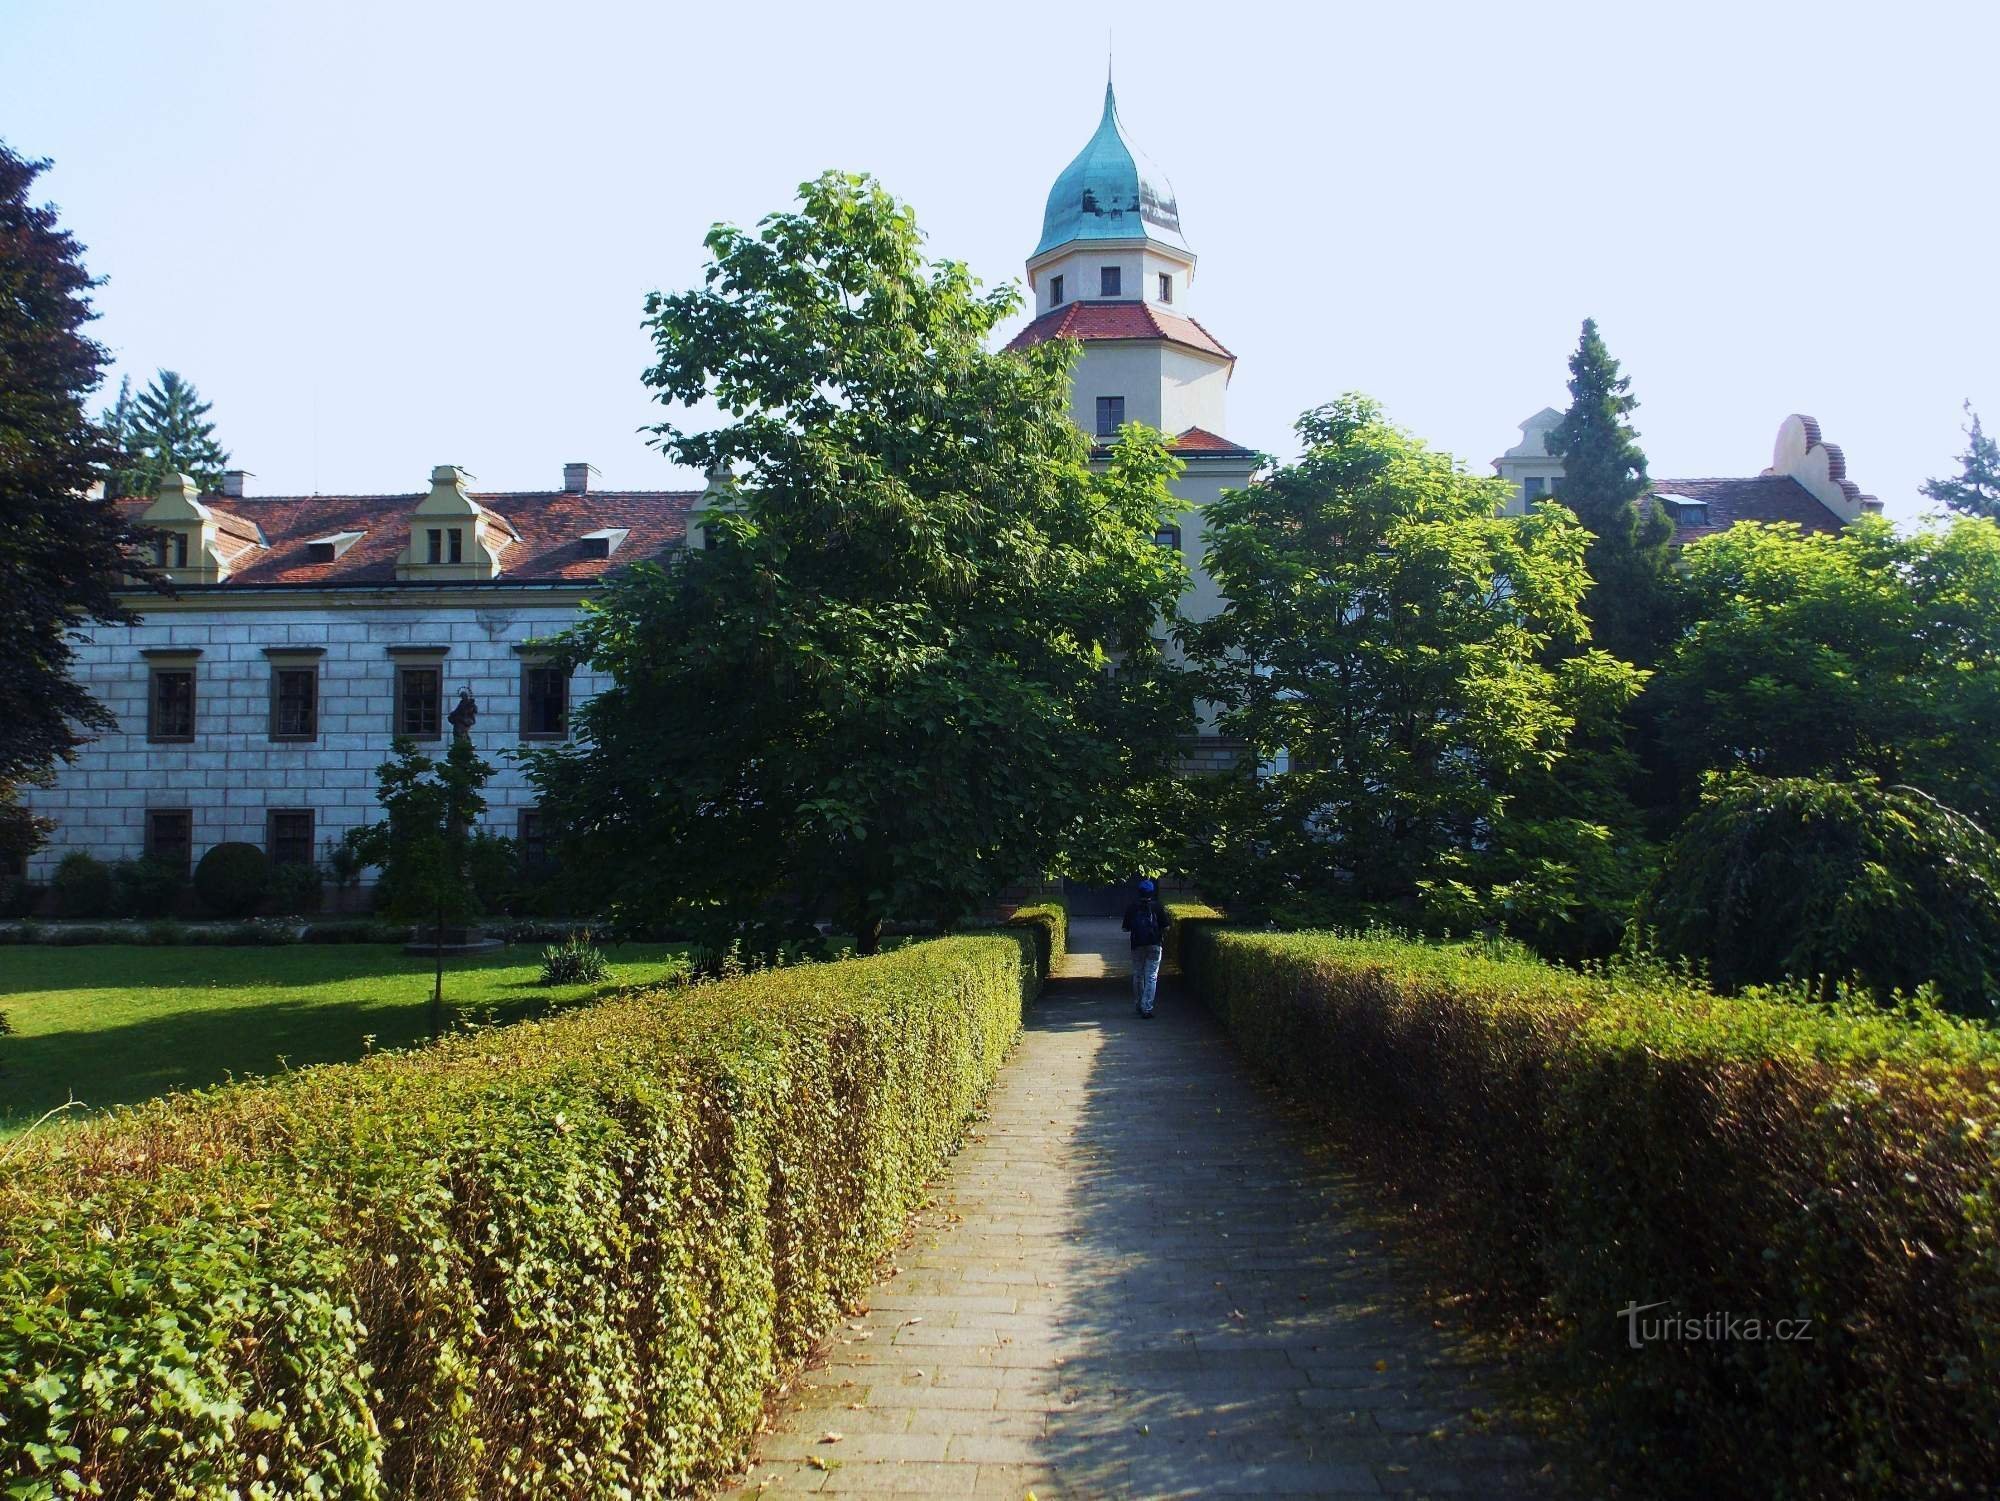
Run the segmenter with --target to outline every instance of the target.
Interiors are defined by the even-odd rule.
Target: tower
[[[1008,346],[1019,350],[1057,337],[1077,340],[1082,346],[1073,374],[1072,417],[1099,447],[1101,464],[1120,425],[1133,420],[1162,430],[1186,468],[1173,490],[1182,507],[1160,541],[1181,549],[1194,577],[1182,610],[1196,620],[1217,613],[1221,597],[1204,569],[1201,507],[1223,491],[1247,484],[1259,461],[1256,452],[1226,438],[1226,395],[1236,357],[1188,313],[1197,258],[1183,235],[1178,203],[1170,182],[1131,141],[1120,120],[1113,86],[1107,79],[1101,118],[1093,135],[1049,190],[1040,240],[1025,264],[1037,315]]]

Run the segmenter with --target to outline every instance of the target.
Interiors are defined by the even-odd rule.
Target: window
[[[187,742],[194,738],[195,712],[195,674],[192,666],[155,666],[150,672],[147,739],[153,742]]]
[[[548,845],[548,830],[546,816],[540,809],[521,809],[518,818],[518,849],[521,865],[526,871],[539,873],[548,870],[551,863]]]
[[[419,740],[438,740],[442,733],[442,667],[434,665],[400,666],[397,671],[395,721],[394,735]]]
[[[563,668],[545,663],[523,663],[522,680],[521,734],[523,739],[562,739],[567,733],[568,674]]]
[[[1064,278],[1061,274],[1051,278],[1050,287],[1050,307],[1061,305],[1064,300]]]
[[[1159,273],[1158,278],[1159,296],[1158,300],[1165,304],[1171,304],[1173,300],[1173,279],[1171,273]]]
[[[1121,268],[1116,266],[1105,266],[1100,268],[1100,296],[1110,298],[1121,295],[1122,283]]]
[[[150,810],[145,814],[144,853],[146,860],[169,866],[185,874],[191,865],[192,835],[192,815],[188,809]]]
[[[314,814],[311,809],[272,809],[267,811],[266,845],[269,862],[275,866],[297,865],[310,867],[315,861]]]
[[[463,530],[459,528],[453,528],[448,531],[449,545],[449,561],[455,564],[463,561]]]
[[[427,531],[427,561],[433,565],[443,562],[443,529],[433,528]]]
[[[1158,546],[1180,552],[1182,540],[1181,528],[1177,525],[1163,525],[1155,532],[1155,541]]]
[[[311,740],[317,738],[317,667],[310,665],[279,665],[273,667],[271,733],[272,740]]]
[[[1524,483],[1524,498],[1530,501],[1547,496],[1549,492],[1549,482],[1547,478],[1537,476],[1525,478]]]
[[[188,566],[188,537],[184,531],[161,535],[158,542],[160,567],[184,568]]]
[[[1113,437],[1125,421],[1124,400],[1122,396],[1096,398],[1096,435],[1102,437]]]

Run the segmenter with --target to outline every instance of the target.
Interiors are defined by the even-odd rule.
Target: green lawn
[[[0,1013],[12,1031],[0,1037],[0,1136],[74,1097],[92,1108],[135,1102],[171,1091],[322,1062],[352,1060],[373,1047],[404,1046],[428,1036],[427,1013],[433,962],[389,945],[308,945],[262,948],[100,946],[0,946]],[[539,986],[540,947],[525,944],[447,963],[445,995],[454,1019],[515,1020],[622,985],[660,979],[679,967],[680,946],[632,944],[605,948],[613,978],[606,986]]]

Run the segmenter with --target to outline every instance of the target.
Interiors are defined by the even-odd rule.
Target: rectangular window
[[[311,866],[315,861],[314,814],[311,809],[272,809],[267,811],[266,849],[270,863],[275,866],[294,865]]]
[[[1119,428],[1125,422],[1124,399],[1121,395],[1096,398],[1096,436],[1111,437],[1116,435]]]
[[[161,534],[158,543],[158,559],[161,567],[187,568],[188,540],[186,533]]]
[[[153,742],[187,742],[194,738],[195,712],[195,675],[193,667],[154,667],[150,673],[147,739]]]
[[[1100,271],[1100,296],[1108,298],[1121,296],[1122,282],[1121,268],[1116,266],[1103,266]]]
[[[317,666],[276,666],[273,670],[272,691],[271,736],[272,740],[311,740],[317,738]]]
[[[144,832],[144,855],[147,860],[170,866],[184,874],[190,869],[192,844],[192,818],[189,809],[148,810]]]
[[[1527,477],[1524,481],[1524,495],[1526,499],[1531,500],[1546,496],[1548,492],[1548,481],[1546,477]]]
[[[1159,295],[1159,301],[1164,304],[1171,304],[1173,300],[1173,279],[1170,273],[1160,273],[1158,277]]]
[[[433,565],[443,562],[443,533],[441,529],[432,528],[427,530],[427,561]]]
[[[1178,552],[1181,548],[1182,537],[1181,530],[1177,525],[1165,525],[1156,530],[1155,539],[1157,545]]]
[[[1064,302],[1064,278],[1061,274],[1051,278],[1050,287],[1050,302],[1052,307],[1060,305]]]
[[[538,809],[522,809],[518,817],[518,849],[521,865],[527,871],[539,873],[547,870],[550,866],[547,823],[544,813]]]
[[[407,666],[398,668],[394,735],[420,740],[437,740],[442,734],[441,686],[442,668],[437,666]]]
[[[463,561],[462,549],[463,539],[463,529],[453,528],[449,530],[449,561],[455,564]]]
[[[563,668],[543,663],[525,663],[522,669],[521,735],[523,739],[561,739],[567,735],[568,674]]]

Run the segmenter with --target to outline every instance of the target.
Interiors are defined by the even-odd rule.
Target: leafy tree
[[[1647,667],[1656,661],[1673,625],[1671,522],[1656,506],[1641,510],[1637,503],[1649,490],[1646,460],[1628,420],[1638,403],[1617,361],[1610,356],[1593,319],[1584,320],[1578,348],[1569,361],[1571,403],[1561,422],[1547,435],[1548,450],[1562,460],[1564,474],[1556,483],[1555,498],[1574,512],[1591,535],[1585,563],[1595,587],[1584,606],[1596,645],[1622,659]]]
[[[1866,517],[1834,534],[1805,534],[1793,526],[1738,525],[1683,550],[1694,623],[1666,660],[1650,697],[1659,699],[1683,805],[1692,807],[1705,771],[1740,770],[1771,778],[1869,779],[1915,786],[1994,828],[2000,815],[2000,545],[2000,522],[1967,517],[1900,537],[1888,521]]]
[[[192,474],[204,494],[219,491],[230,457],[215,438],[214,424],[206,418],[212,404],[201,399],[195,387],[176,372],[163,369],[122,416],[115,405],[105,414],[110,422],[125,422],[122,452],[114,475],[117,494],[143,496],[155,494],[163,478],[175,472]]]
[[[18,788],[43,780],[94,732],[113,727],[113,716],[72,678],[73,627],[86,622],[114,623],[134,619],[119,597],[121,572],[152,576],[142,565],[125,561],[142,541],[114,506],[87,493],[108,456],[84,403],[100,382],[106,352],[82,332],[94,313],[87,293],[95,284],[81,264],[82,247],[59,225],[54,207],[31,205],[29,191],[47,162],[25,160],[0,143],[0,518],[0,639],[8,644],[8,669],[0,679],[0,844],[19,849],[33,845],[40,829],[18,806]]]
[[[1388,423],[1373,401],[1353,394],[1301,417],[1302,459],[1207,507],[1208,566],[1229,602],[1219,616],[1185,631],[1191,655],[1203,665],[1203,695],[1223,706],[1222,729],[1243,738],[1272,774],[1221,778],[1197,863],[1210,892],[1255,910],[1324,918],[1390,905],[1409,913],[1422,901],[1442,920],[1484,918],[1517,872],[1496,846],[1516,778],[1556,761],[1581,709],[1592,703],[1622,704],[1637,689],[1638,673],[1596,649],[1557,658],[1552,647],[1584,638],[1585,532],[1563,508],[1543,505],[1524,518],[1498,515],[1504,485],[1465,474],[1455,462]]]
[[[468,739],[454,738],[442,761],[422,753],[411,740],[399,736],[392,744],[393,757],[378,767],[378,799],[387,815],[382,822],[349,832],[346,843],[363,864],[380,867],[376,907],[390,917],[432,925],[438,949],[431,1018],[433,1033],[442,1031],[443,929],[477,916],[481,909],[472,871],[472,828],[486,806],[481,791],[494,769],[477,755]]]
[[[1964,408],[1969,418],[1967,451],[1960,456],[1961,472],[1957,478],[1928,480],[1920,488],[1925,497],[1967,514],[2000,520],[2000,443],[1984,434],[1980,418],[1968,399]]]
[[[799,209],[766,218],[755,232],[717,226],[704,287],[647,300],[658,360],[646,379],[666,404],[712,400],[731,420],[708,432],[661,423],[656,442],[673,459],[708,472],[742,471],[732,502],[706,515],[710,545],[616,583],[565,641],[568,653],[610,674],[611,686],[582,710],[583,743],[534,756],[531,772],[562,831],[565,867],[596,874],[613,918],[688,923],[723,948],[749,931],[754,946],[772,949],[829,906],[872,952],[888,914],[953,921],[1010,880],[1046,869],[1077,841],[1088,811],[1170,758],[1184,703],[1151,641],[1186,579],[1179,556],[1153,543],[1177,465],[1158,434],[1128,426],[1103,477],[1090,475],[1087,443],[1067,416],[1072,345],[1048,344],[1019,357],[989,352],[985,341],[1018,300],[1013,288],[982,293],[961,263],[923,261],[914,215],[867,178],[830,173],[802,187]]]
[[[1882,997],[1933,983],[1953,1010],[1990,1017],[2000,1001],[2000,845],[1973,820],[1915,789],[1874,783],[1762,778],[1738,773],[1711,779],[1700,808],[1677,835],[1643,915],[1664,949],[1705,963],[1723,988],[1790,979],[1815,982],[1830,993],[1834,983],[1856,977]]]

